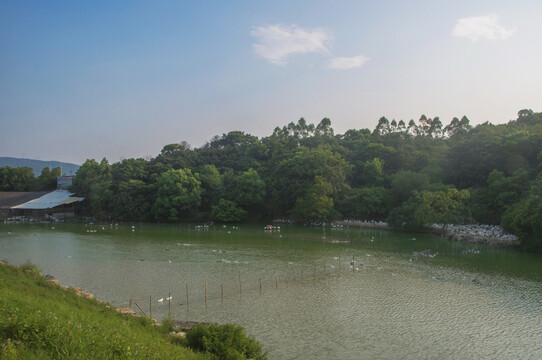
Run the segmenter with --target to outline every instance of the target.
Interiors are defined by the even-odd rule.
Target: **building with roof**
[[[45,218],[53,216],[57,219],[61,219],[75,216],[75,206],[85,199],[78,197],[73,197],[74,194],[66,190],[60,189],[50,192],[0,192],[0,214],[5,217],[14,216],[24,216],[34,218]]]

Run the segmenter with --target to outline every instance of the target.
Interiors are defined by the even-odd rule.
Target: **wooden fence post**
[[[137,303],[136,301],[135,304],[145,316],[147,316],[145,312],[143,310]]]

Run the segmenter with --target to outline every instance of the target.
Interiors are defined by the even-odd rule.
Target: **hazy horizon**
[[[333,2],[314,1],[258,3],[243,0],[223,3],[160,1],[156,2],[119,2],[5,1],[0,4],[0,121],[0,156],[52,160],[81,164],[88,158],[106,158],[115,163],[122,158],[155,157],[166,144],[185,141],[198,148],[214,136],[237,130],[260,137],[271,135],[275,127],[281,127],[302,117],[316,125],[324,117],[330,118],[336,134],[351,129],[374,128],[381,116],[407,122],[424,114],[448,124],[454,117],[468,116],[473,126],[488,121],[497,125],[515,119],[518,111],[525,108],[540,111],[542,69],[539,65],[542,49],[536,45],[542,32],[537,24],[542,5],[539,1],[445,1],[436,3],[419,0],[411,2],[392,1],[386,2],[353,1]]]

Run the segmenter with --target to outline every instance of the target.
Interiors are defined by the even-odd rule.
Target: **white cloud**
[[[258,43],[253,44],[254,49],[258,55],[277,65],[286,65],[288,57],[293,54],[320,53],[328,53],[326,45],[332,38],[331,33],[321,28],[311,29],[304,29],[294,25],[287,26],[278,24],[262,27],[254,27],[251,32],[252,36],[258,39]]]
[[[360,67],[370,59],[363,55],[353,57],[338,57],[331,60],[328,65],[328,68],[344,70],[353,68]]]
[[[453,35],[455,36],[468,38],[470,40],[474,43],[481,39],[497,40],[509,38],[515,31],[515,29],[508,29],[499,24],[497,14],[488,14],[490,15],[457,19],[457,23],[453,30]]]

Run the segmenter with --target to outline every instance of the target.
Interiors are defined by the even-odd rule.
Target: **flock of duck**
[[[170,296],[163,298],[163,297],[157,300],[158,303],[163,303],[165,301],[170,301],[174,298],[171,296]]]

